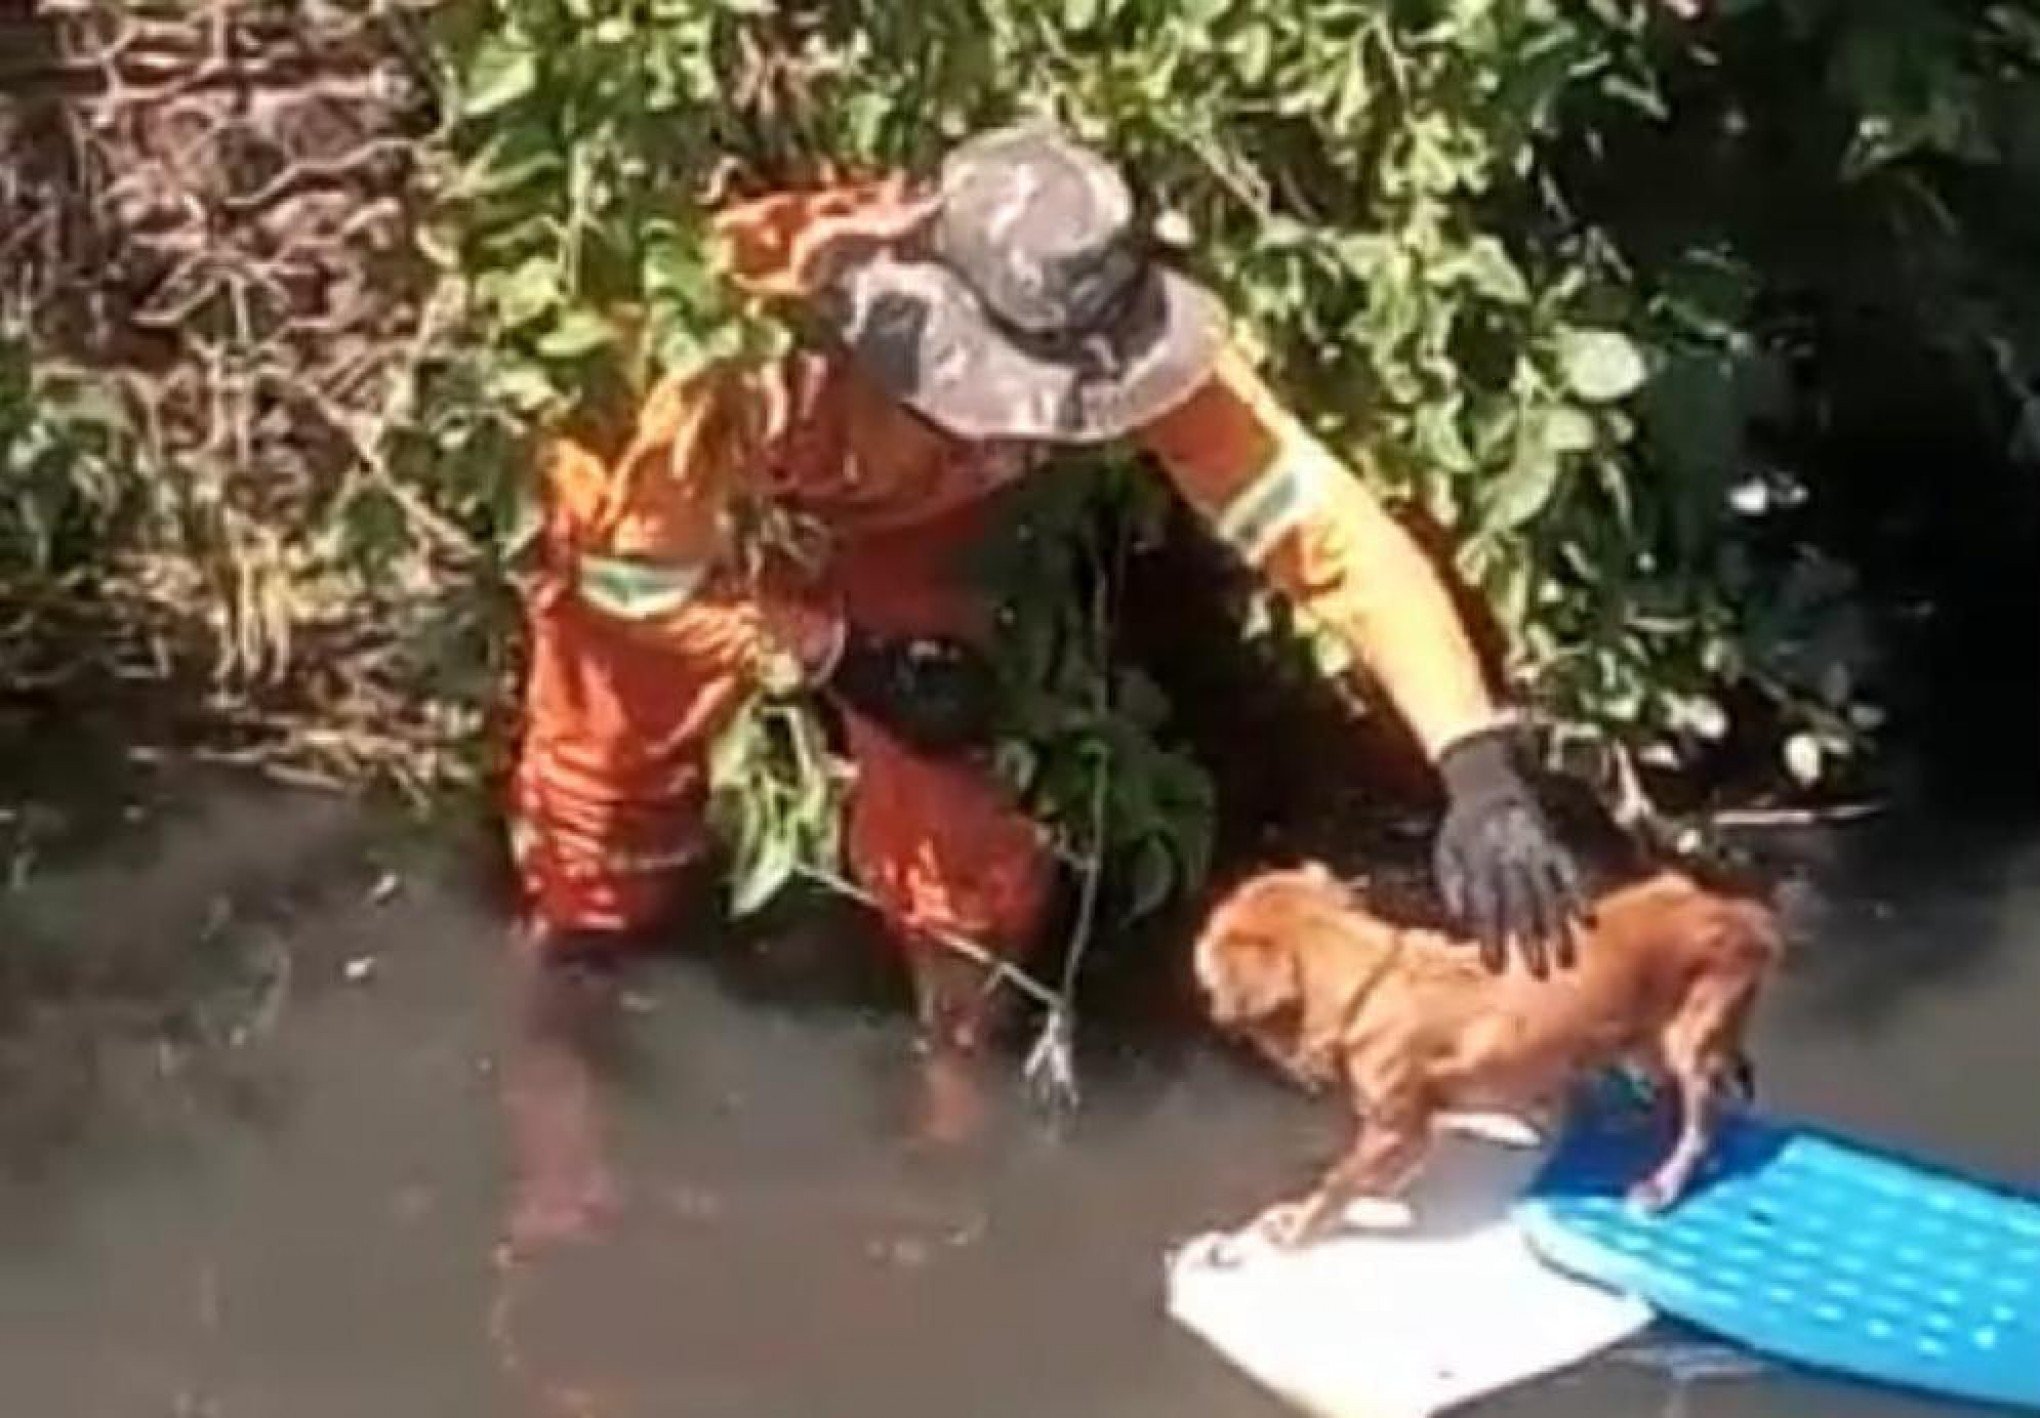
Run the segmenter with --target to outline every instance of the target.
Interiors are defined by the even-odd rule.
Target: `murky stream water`
[[[1279,1410],[1161,1317],[1161,1253],[1174,1238],[1238,1218],[1303,1177],[1332,1139],[1331,1120],[1215,1050],[1092,1066],[1088,1110],[1064,1136],[1009,1119],[982,1158],[942,1160],[907,1147],[896,1119],[907,1076],[903,1021],[735,999],[710,972],[680,963],[647,972],[600,1097],[624,1210],[606,1240],[558,1247],[507,1270],[495,1258],[510,1203],[499,1081],[512,1016],[500,929],[457,884],[417,872],[383,898],[346,808],[269,795],[221,799],[145,845],[35,877],[18,897],[44,939],[172,973],[217,897],[297,874],[314,883],[282,916],[237,928],[267,967],[266,986],[220,1014],[215,1043],[114,1045],[52,1007],[5,1070],[0,1141],[17,1174],[0,1189],[0,1412],[30,1418],[487,1418],[554,1413],[722,1418],[1006,1418],[1275,1418]],[[1762,1021],[1758,1053],[1767,1102],[2040,1187],[2040,838],[1940,831],[1827,864],[1838,891]],[[1701,1355],[1655,1345],[1488,1404],[1491,1415],[1841,1415],[1870,1418],[1955,1410],[1793,1375],[1679,1377]]]

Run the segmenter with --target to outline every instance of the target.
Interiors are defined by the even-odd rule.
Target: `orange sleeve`
[[[1500,720],[1470,640],[1441,581],[1416,544],[1349,470],[1283,406],[1240,354],[1227,351],[1204,386],[1139,435],[1186,498],[1242,558],[1349,646],[1402,714],[1433,759],[1455,740]]]
[[[553,444],[543,462],[552,578],[564,589],[640,638],[710,669],[761,677],[786,673],[784,657],[828,635],[832,618],[785,577],[739,575],[727,541],[724,512],[731,493],[755,459],[770,380],[724,366],[709,366],[668,377],[652,390],[640,412],[631,442],[612,466],[569,439]]]

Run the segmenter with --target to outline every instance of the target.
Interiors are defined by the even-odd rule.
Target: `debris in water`
[[[395,871],[385,871],[377,879],[368,892],[367,899],[371,905],[381,906],[391,900],[401,888],[402,882],[400,877]]]
[[[1072,1022],[1066,1007],[1051,1010],[1023,1066],[1023,1078],[1029,1093],[1040,1107],[1052,1113],[1075,1111],[1080,1104],[1081,1096],[1075,1066]]]
[[[884,1264],[901,1269],[917,1269],[925,1267],[931,1258],[930,1247],[926,1241],[916,1237],[904,1236],[887,1239],[874,1239],[866,1244],[866,1255],[875,1263]]]
[[[697,1223],[707,1223],[719,1220],[725,1210],[721,1199],[715,1192],[702,1188],[682,1185],[669,1189],[666,1198],[670,1210],[682,1220]]]
[[[412,1183],[398,1189],[392,1199],[392,1211],[397,1220],[403,1223],[414,1223],[420,1221],[433,1209],[435,1197],[432,1187],[421,1183]]]
[[[375,957],[363,955],[349,959],[344,965],[342,970],[343,978],[347,983],[358,985],[367,983],[377,972],[377,961]]]
[[[210,943],[218,938],[233,924],[235,916],[235,904],[231,897],[225,894],[219,894],[210,899],[199,933],[200,943]]]
[[[198,1278],[198,1306],[200,1323],[207,1334],[218,1334],[221,1328],[221,1285],[219,1269],[215,1262],[208,1260],[200,1267]]]
[[[1702,1381],[1726,1379],[1739,1380],[1763,1375],[1770,1368],[1762,1359],[1735,1346],[1701,1341],[1691,1342],[1666,1341],[1639,1344],[1619,1349],[1610,1356],[1613,1361],[1659,1373],[1680,1385]]]
[[[166,1037],[158,1037],[155,1041],[155,1061],[158,1078],[173,1079],[182,1072],[185,1060],[184,1050],[174,1041]]]

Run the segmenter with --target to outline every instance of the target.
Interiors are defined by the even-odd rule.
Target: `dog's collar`
[[[1400,961],[1406,950],[1407,932],[1397,928],[1391,946],[1357,986],[1341,1012],[1339,1019],[1340,1032],[1350,1025],[1372,993],[1376,990]]]
[[[1407,947],[1407,931],[1397,930],[1393,944],[1367,972],[1339,1011],[1334,1028],[1326,1032],[1326,1037],[1336,1040],[1343,1037],[1367,1000],[1385,980],[1404,955]],[[1325,1057],[1332,1050],[1322,1048],[1315,1057],[1305,1058],[1303,1052],[1302,1022],[1300,1019],[1298,1045],[1299,1076],[1311,1074],[1325,1076],[1332,1072]]]

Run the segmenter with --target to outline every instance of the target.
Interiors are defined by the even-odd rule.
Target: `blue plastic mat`
[[[1662,1154],[1663,1131],[1604,1110],[1571,1131],[1516,1212],[1536,1251],[1559,1269],[1637,1296],[1664,1313],[1779,1358],[1887,1384],[2040,1411],[2040,1200],[1978,1183],[1807,1129],[1744,1117],[1727,1123],[1696,1188],[1678,1207],[1656,1218],[1631,1212],[1622,1194]]]

